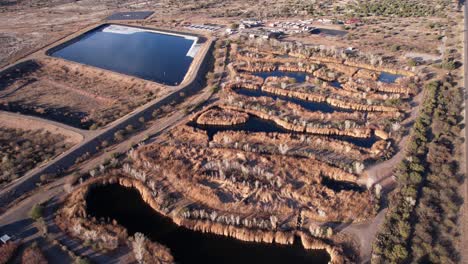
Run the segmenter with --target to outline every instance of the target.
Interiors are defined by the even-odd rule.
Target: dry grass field
[[[1,76],[0,101],[0,109],[10,111],[26,113],[65,123],[72,126],[85,129],[101,127],[115,120],[148,101],[169,92],[157,84],[125,76],[72,63],[67,63],[58,59],[47,58],[39,60],[26,62],[18,66],[5,76]]]

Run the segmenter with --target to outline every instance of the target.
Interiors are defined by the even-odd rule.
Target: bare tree
[[[289,150],[290,149],[288,145],[286,144],[281,144],[283,143],[279,144],[278,149],[281,154],[285,155]]]
[[[70,194],[73,190],[73,188],[71,184],[70,183],[66,183],[63,187],[65,192],[68,194]]]
[[[144,235],[144,234],[137,232],[134,236],[133,247],[133,251],[135,258],[136,259],[138,263],[144,263],[145,246],[146,238]]]

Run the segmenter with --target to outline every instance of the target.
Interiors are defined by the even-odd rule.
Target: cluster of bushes
[[[214,60],[213,65],[211,65],[210,70],[206,76],[207,80],[207,85],[209,85],[214,93],[218,92],[220,89],[220,83],[222,79],[223,75],[222,73],[224,69],[227,57],[229,53],[229,45],[230,45],[229,41],[217,41],[213,50],[213,54]]]
[[[357,15],[365,17],[368,16],[386,16],[411,17],[442,16],[445,12],[451,1],[447,0],[434,0],[426,2],[411,0],[392,0],[370,1],[361,1],[357,4],[352,4],[348,5],[348,9],[355,13]]]
[[[451,71],[456,69],[457,67],[457,62],[455,60],[451,59],[449,60],[445,60],[439,65],[438,66],[443,69]]]
[[[463,179],[458,175],[458,164],[455,158],[458,150],[455,146],[461,144],[459,136],[461,130],[459,126],[461,119],[459,114],[463,98],[458,89],[452,86],[450,76],[442,81],[433,82],[426,86],[427,96],[422,111],[413,128],[413,137],[408,148],[407,158],[400,164],[396,174],[399,185],[390,202],[390,208],[383,227],[374,245],[374,252],[373,263],[456,263],[458,258],[456,251],[455,241],[457,232],[457,216],[462,200],[457,190]]]
[[[72,146],[65,142],[65,137],[40,130],[29,131],[18,129],[0,127],[0,185],[11,181],[21,176],[41,163],[48,160],[65,151]]]
[[[132,125],[128,125],[124,128],[126,129],[121,129],[115,132],[114,135],[114,143],[117,143],[122,141],[128,136],[132,134],[134,131],[140,127],[136,128]],[[109,143],[108,141],[103,141],[101,145],[103,146],[101,147],[106,147],[110,144]]]
[[[439,82],[433,82],[426,86],[427,93],[427,97],[420,116],[416,121],[413,128],[413,133],[411,142],[408,146],[407,158],[400,164],[396,173],[399,185],[390,203],[390,208],[385,222],[381,232],[377,237],[377,241],[374,245],[374,255],[373,262],[378,263],[400,263],[408,257],[408,241],[411,231],[411,220],[418,197],[418,192],[421,188],[422,178],[427,174],[425,158],[427,151],[427,143],[431,133],[430,129],[432,114],[437,102],[437,97],[439,86]]]
[[[463,203],[463,199],[458,192],[459,187],[463,182],[463,177],[459,172],[459,166],[456,158],[461,156],[457,147],[463,145],[459,136],[461,131],[459,124],[461,120],[460,111],[463,98],[461,91],[453,86],[449,78],[440,87],[438,103],[435,109],[432,121],[433,139],[429,144],[427,158],[429,173],[425,180],[415,212],[415,223],[412,236],[409,242],[412,262],[421,263],[459,263],[459,256],[456,243],[459,210]]]
[[[39,204],[35,204],[31,209],[29,213],[29,217],[32,219],[37,221],[38,220],[43,217],[43,212],[44,208],[43,205]]]

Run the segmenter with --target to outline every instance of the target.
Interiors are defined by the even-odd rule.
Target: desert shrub
[[[214,87],[213,85],[211,89],[213,94],[214,93],[215,93],[219,91],[220,90],[220,86],[218,85],[214,85]]]
[[[41,218],[42,218],[43,214],[43,206],[40,204],[35,204],[31,209],[29,213],[29,217],[33,219],[33,220],[37,220]]]
[[[442,66],[440,67],[446,70],[450,70],[448,71],[455,70],[456,68],[456,62],[453,60],[446,60],[442,62],[440,66]]]
[[[411,58],[407,60],[407,65],[411,67],[417,66],[417,64],[416,60],[415,60],[412,58]]]
[[[401,46],[396,44],[394,44],[393,46],[392,44],[391,50],[395,52],[400,50],[401,48]]]
[[[88,128],[91,130],[97,130],[99,127],[99,125],[95,123],[93,124]]]
[[[105,140],[101,142],[101,147],[105,148],[109,146],[109,142],[106,140]]]
[[[120,141],[124,140],[125,138],[125,130],[118,130],[118,131],[114,133],[114,137],[115,141],[119,142]]]
[[[449,2],[447,1],[428,1],[424,2],[412,0],[382,0],[378,1],[360,1],[356,3],[347,4],[347,9],[350,10],[359,16],[367,17],[368,16],[403,17],[416,17],[439,16],[445,15]],[[437,2],[437,4],[431,2]]]
[[[135,129],[133,125],[127,125],[125,128],[125,130],[129,133],[133,132]]]

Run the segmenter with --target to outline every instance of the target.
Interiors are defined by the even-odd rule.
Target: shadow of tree
[[[1,72],[0,73],[0,91],[4,90],[5,88],[9,86],[16,81],[27,76],[28,75],[37,70],[41,67],[36,61],[30,60],[28,60],[14,65],[8,68]]]

